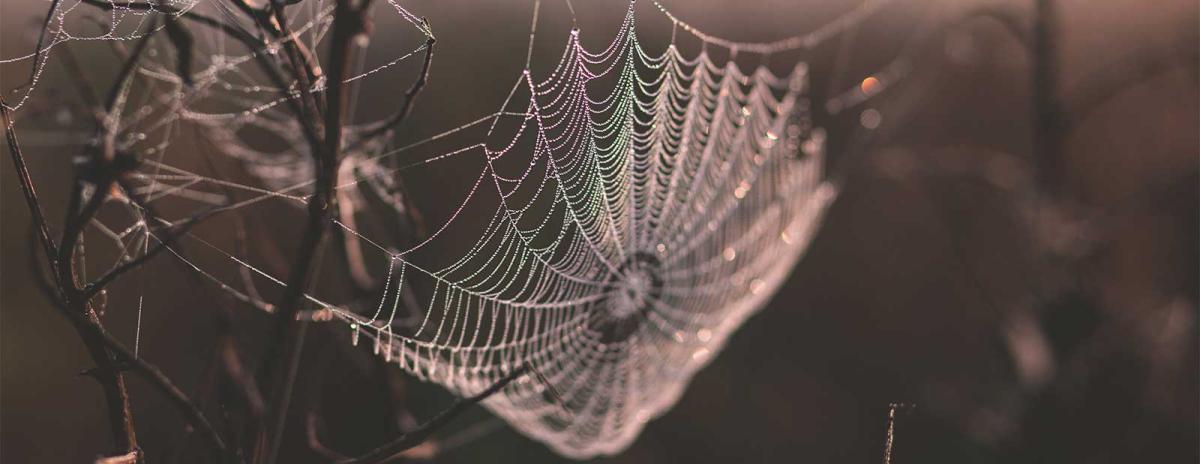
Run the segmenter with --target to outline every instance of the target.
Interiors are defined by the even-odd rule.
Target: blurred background
[[[737,331],[715,361],[697,375],[678,405],[648,426],[630,449],[603,462],[882,462],[891,403],[900,403],[892,458],[895,463],[1120,462],[1194,463],[1200,460],[1198,353],[1200,158],[1199,7],[1191,0],[1059,0],[1053,36],[1063,117],[1054,161],[1037,158],[1034,141],[1030,23],[1035,2],[896,0],[854,28],[810,52],[774,57],[768,65],[784,69],[799,59],[810,62],[816,123],[830,133],[830,172],[844,187],[810,249],[771,304]],[[72,328],[35,290],[29,268],[29,219],[9,161],[0,163],[0,460],[7,462],[89,462],[111,447],[100,389],[80,372],[93,366]],[[431,23],[439,41],[429,81],[399,139],[419,140],[497,110],[523,66],[532,2],[414,0],[402,5]],[[315,325],[306,346],[283,462],[324,462],[306,441],[305,411],[320,411],[322,443],[345,454],[359,454],[443,409],[453,399],[436,387],[401,378],[400,426],[377,379],[382,373],[366,351],[349,346],[343,328]],[[239,336],[250,351],[267,318],[231,302],[164,257],[148,265],[140,350],[215,412],[228,394],[210,382],[216,336],[213,306],[232,308]],[[713,35],[744,41],[770,40],[811,31],[853,8],[851,1],[662,1],[675,15]],[[31,171],[53,219],[62,216],[70,163],[89,133],[55,111],[72,91],[52,65],[18,123]],[[414,462],[563,462],[561,458],[477,408],[437,435]],[[129,381],[140,440],[151,462],[192,461],[182,419],[162,398],[132,375]],[[49,1],[7,0],[0,7],[0,57],[30,54]],[[532,68],[543,75],[555,64],[573,20],[566,2],[543,0]],[[619,1],[573,2],[584,44],[595,48],[612,39],[627,4]],[[382,111],[415,77],[420,60],[409,60],[362,87],[361,112]],[[826,103],[899,59],[907,64],[905,76],[860,106],[833,113]],[[414,202],[434,217],[459,200],[440,177],[407,177]],[[105,323],[117,336],[132,341],[137,293],[119,283],[110,294]],[[259,211],[263,241],[278,240],[277,250],[293,250],[302,211]],[[377,14],[372,47],[412,49],[424,38],[393,16]],[[670,23],[649,2],[638,2],[638,33],[656,51],[671,37]],[[115,65],[106,44],[71,44],[101,84],[111,82]],[[29,75],[28,60],[0,65],[0,89],[12,89]],[[224,224],[205,224],[210,235]]]

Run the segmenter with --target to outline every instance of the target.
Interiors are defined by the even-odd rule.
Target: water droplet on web
[[[762,280],[758,279],[753,279],[750,283],[749,287],[751,294],[757,294],[761,292],[764,288],[765,284]]]
[[[734,196],[738,199],[743,199],[750,190],[751,186],[748,181],[742,180],[737,187],[734,192]]]

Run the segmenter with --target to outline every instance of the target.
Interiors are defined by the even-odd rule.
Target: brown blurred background
[[[1198,353],[1200,96],[1197,72],[1200,14],[1194,0],[1058,0],[1059,91],[1070,124],[1063,128],[1062,175],[1039,190],[1033,166],[1029,49],[1022,43],[1033,9],[1030,1],[989,3],[898,0],[853,31],[800,58],[810,61],[817,103],[850,87],[904,53],[912,60],[909,76],[863,106],[816,120],[831,132],[831,171],[844,185],[810,251],[769,306],[739,329],[714,364],[698,374],[677,407],[651,423],[628,451],[604,462],[881,462],[890,402],[911,404],[896,420],[895,463],[1120,462],[1193,463],[1200,460]],[[9,161],[1,162],[0,459],[4,462],[88,462],[110,447],[99,388],[79,372],[93,366],[69,324],[34,291],[28,264],[28,218]],[[496,110],[523,63],[531,3],[416,0],[403,5],[430,19],[439,41],[430,81],[401,137],[420,139]],[[384,410],[368,357],[348,345],[339,327],[314,330],[305,352],[297,403],[323,411],[325,444],[350,455],[387,439]],[[146,268],[155,280],[146,290],[141,350],[190,392],[200,387],[214,348],[211,305],[230,304],[163,257]],[[809,31],[848,10],[847,1],[729,1],[663,1],[675,14],[712,34],[744,41],[767,40]],[[438,435],[435,462],[560,462],[547,448],[516,434],[479,408]],[[35,180],[55,219],[60,216],[71,157],[85,132],[56,125],[50,103],[22,110],[19,125]],[[132,377],[131,392],[141,442],[152,463],[185,453],[182,420],[160,397]],[[0,7],[0,50],[4,59],[29,53],[47,1],[7,0]],[[542,7],[534,68],[552,65],[571,22],[565,3],[549,0]],[[623,1],[576,1],[574,6],[588,46],[608,40],[622,16]],[[117,336],[132,341],[134,285],[114,286],[105,322]],[[414,380],[404,383],[410,414],[420,422],[451,402],[448,394]],[[420,38],[392,16],[378,15],[373,46],[411,48]],[[461,197],[440,191],[439,178],[407,178],[418,204],[436,211]],[[639,4],[639,35],[660,47],[671,29],[651,5]],[[411,60],[393,74],[403,83],[376,79],[362,90],[392,96],[407,87],[419,64]],[[261,212],[290,251],[300,211]],[[317,462],[298,425],[290,428],[285,462]],[[102,44],[85,44],[76,49],[107,84],[112,66]],[[28,62],[0,65],[0,89],[10,89],[27,76]],[[51,75],[36,97],[52,103],[71,90]],[[265,321],[248,314],[239,329],[248,341]],[[866,110],[878,111],[878,128],[863,127]]]

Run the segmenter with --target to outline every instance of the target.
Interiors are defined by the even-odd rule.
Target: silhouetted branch
[[[529,372],[530,366],[526,364],[514,370],[483,391],[473,396],[457,399],[452,405],[418,428],[402,435],[395,440],[379,447],[361,456],[341,461],[342,464],[369,464],[386,462],[399,453],[419,445],[463,412],[471,407],[503,389],[510,383]]]
[[[127,269],[109,274],[96,286],[80,290],[76,273],[75,256],[86,227],[109,195],[109,188],[124,171],[132,167],[126,156],[118,156],[113,143],[115,124],[111,119],[118,104],[148,43],[150,34],[140,40],[130,58],[125,62],[107,99],[103,120],[97,121],[103,146],[93,150],[86,165],[80,166],[75,178],[60,246],[56,246],[50,238],[48,226],[30,176],[7,107],[1,108],[8,144],[24,195],[47,260],[56,276],[57,291],[48,290],[53,302],[72,323],[97,366],[89,372],[104,388],[113,433],[121,462],[140,459],[141,450],[138,446],[126,389],[121,371],[125,365],[131,365],[184,412],[194,426],[204,431],[219,454],[225,456],[225,445],[206,419],[189,399],[156,367],[139,359],[106,331],[100,323],[95,305],[92,298],[98,290]],[[82,199],[85,181],[95,187],[85,203]],[[39,265],[32,270],[41,274]]]
[[[364,33],[364,10],[351,7],[350,0],[336,0],[330,52],[331,63],[330,72],[326,79],[326,95],[327,106],[324,116],[324,144],[313,146],[315,173],[314,192],[308,203],[308,213],[297,254],[287,281],[287,285],[276,307],[275,326],[264,357],[263,377],[271,383],[264,389],[271,392],[268,419],[273,425],[268,432],[273,438],[267,442],[266,464],[273,463],[277,455],[290,401],[291,389],[299,363],[306,323],[295,319],[308,286],[319,245],[323,240],[330,220],[330,207],[334,197],[333,189],[341,150],[344,120],[347,106],[344,96],[345,84],[349,71],[350,50],[355,36]],[[308,87],[307,74],[319,75],[317,71],[304,71],[299,69],[304,63],[295,46],[295,40],[289,40],[284,43],[300,84],[302,98],[314,105]],[[272,6],[280,37],[291,37],[282,3],[275,1]],[[281,359],[285,361],[283,369],[276,369],[275,364]],[[309,114],[315,118],[319,114],[314,111]],[[260,435],[260,442],[266,437]]]
[[[48,258],[57,256],[57,250],[50,233],[48,224],[43,211],[22,153],[9,110],[2,97],[0,97],[0,117],[5,127],[5,133],[8,146],[22,192],[31,215],[34,229],[45,254]],[[57,274],[56,264],[51,261],[51,271]]]
[[[407,91],[399,109],[395,114],[376,128],[364,134],[363,139],[369,139],[380,135],[398,127],[410,114],[416,98],[427,83],[432,61],[436,39],[430,35],[425,44],[424,61],[417,79]],[[425,25],[429,29],[429,22],[423,18]]]
[[[158,243],[136,258],[125,262],[115,267],[99,278],[88,284],[83,289],[82,294],[83,298],[89,298],[124,274],[140,267],[163,251],[169,249],[176,241],[180,237],[187,234],[193,226],[212,216],[216,212],[221,210],[213,208],[195,215],[179,223],[168,227],[174,229],[161,237],[157,237]]]
[[[1058,94],[1059,78],[1057,60],[1057,38],[1058,28],[1056,0],[1036,0],[1034,13],[1031,45],[1033,69],[1031,73],[1033,137],[1033,154],[1038,184],[1043,193],[1053,195],[1061,184],[1063,174],[1062,157],[1063,130],[1062,121],[1062,110]]]
[[[134,371],[168,399],[176,409],[183,413],[191,425],[200,430],[213,448],[221,457],[227,457],[227,449],[223,439],[218,435],[208,419],[182,390],[156,366],[138,357],[134,353],[99,324],[63,305],[58,305],[72,321],[100,339],[106,348],[114,354],[121,363],[113,366],[112,370],[119,371],[127,369]],[[103,375],[106,368],[101,367],[88,372],[93,375]]]
[[[76,255],[86,227],[109,195],[109,190],[117,173],[130,167],[126,164],[127,158],[116,156],[114,145],[115,123],[111,122],[114,109],[131,80],[135,69],[152,36],[148,34],[139,40],[132,54],[122,67],[106,101],[105,120],[97,121],[101,147],[91,149],[85,165],[79,166],[73,181],[63,233],[54,256],[49,259],[56,274],[56,284],[62,297],[61,307],[72,323],[97,367],[95,378],[104,389],[110,422],[118,452],[123,453],[139,451],[129,399],[122,374],[116,365],[100,331],[93,329],[101,326],[95,303],[82,295],[76,268]],[[92,194],[84,204],[83,199],[85,182],[93,186]]]

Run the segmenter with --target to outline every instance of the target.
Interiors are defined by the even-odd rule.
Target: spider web
[[[515,428],[569,457],[584,458],[625,450],[648,421],[672,408],[696,372],[708,363],[745,319],[763,308],[800,259],[837,190],[824,174],[825,132],[811,123],[808,66],[802,61],[782,75],[760,66],[744,72],[733,59],[739,52],[763,55],[812,48],[865,19],[884,2],[869,1],[808,34],[768,43],[740,43],[708,35],[652,3],[676,28],[704,44],[699,53],[689,57],[676,46],[676,32],[663,51],[647,50],[639,40],[632,1],[612,41],[590,50],[572,29],[554,71],[539,77],[529,70],[539,9],[535,6],[525,67],[498,111],[432,137],[403,145],[367,135],[381,130],[383,119],[350,126],[337,184],[341,214],[333,225],[372,261],[369,272],[381,282],[374,303],[337,302],[315,290],[305,296],[315,309],[307,317],[347,324],[353,343],[371,343],[376,353],[414,375],[465,396],[480,392],[520,366],[530,365],[540,379],[521,378],[483,403]],[[152,56],[138,67],[139,92],[125,92],[112,120],[119,124],[122,148],[141,154],[138,193],[150,202],[168,197],[230,212],[268,201],[305,206],[313,178],[310,149],[285,103],[298,94],[295,82],[281,89],[252,67],[256,54],[215,31],[197,27],[201,47],[188,84],[179,76],[174,48],[156,37]],[[100,33],[73,31],[78,3],[59,5],[48,18],[50,28],[41,52],[1,61],[33,64],[32,83],[12,107],[21,107],[33,93],[49,58],[63,42],[86,40],[137,40],[165,27],[160,18],[198,12],[245,31],[251,28],[222,2],[181,1],[142,11],[111,2]],[[397,180],[402,172],[470,159],[478,167],[449,217],[406,246],[393,246],[355,223],[379,215],[403,216],[411,207]],[[184,138],[185,127],[220,154],[242,165],[256,184],[205,175],[182,160],[167,160],[170,147]],[[129,225],[93,223],[130,260],[158,241],[145,211],[126,200]],[[296,7],[293,39],[315,51],[330,28],[333,7],[319,1]],[[392,0],[385,9],[409,23],[420,36],[408,50],[358,70],[347,83],[387,74],[392,66],[419,55],[433,31]],[[231,295],[266,312],[274,311],[252,286],[236,282],[172,249],[175,257]],[[244,256],[192,232],[185,238],[276,287],[285,283]],[[251,143],[252,132],[277,135],[270,150]],[[856,104],[872,95],[866,88],[845,95],[843,104]],[[266,53],[278,53],[283,42],[267,42]],[[433,154],[414,161],[410,156],[423,150]],[[321,92],[326,84],[318,78],[311,91]],[[730,57],[720,58],[709,49],[725,49]]]

